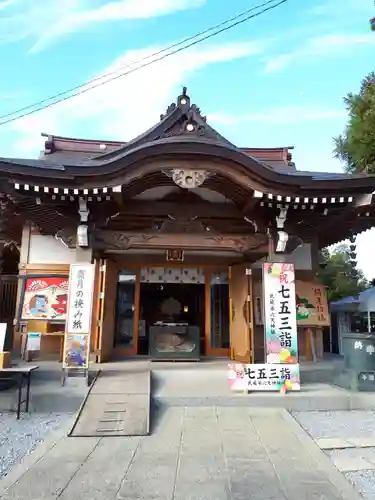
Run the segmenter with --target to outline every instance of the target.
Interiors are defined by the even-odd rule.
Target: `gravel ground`
[[[375,500],[375,470],[365,470],[367,471],[353,472],[344,474],[349,481],[354,484],[355,488],[359,491],[366,500]]]
[[[63,424],[70,418],[70,414],[63,414],[57,413],[22,415],[19,421],[14,414],[4,413],[0,413],[0,478],[6,476],[12,468],[20,462],[22,458],[32,452],[39,443],[43,442],[45,438],[50,432]]]
[[[329,412],[323,411],[299,412],[292,412],[293,416],[300,424],[314,439],[323,438],[340,438],[345,439],[351,437],[368,437],[375,434],[375,411],[353,411],[333,411]]]
[[[321,412],[317,411],[305,412],[293,412],[292,415],[300,424],[314,439],[325,438],[336,438],[347,439],[351,437],[367,437],[375,435],[375,411],[353,411],[347,411]],[[343,474],[355,487],[362,495],[365,500],[375,500],[375,470],[357,471]],[[360,456],[371,461],[375,459],[375,448],[361,449],[332,450],[328,453],[332,459],[338,454],[356,457]]]

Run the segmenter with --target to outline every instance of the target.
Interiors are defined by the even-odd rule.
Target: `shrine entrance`
[[[129,269],[117,269],[108,274],[116,276],[116,289],[111,292],[107,291],[114,301],[113,309],[107,303],[108,314],[104,318],[103,333],[108,336],[110,323],[113,329],[113,348],[118,354],[128,356],[142,355],[157,359],[197,359],[203,356],[213,357],[230,357],[236,360],[250,361],[251,343],[251,311],[249,290],[249,278],[246,274],[246,266],[224,266],[216,271],[209,267],[181,266],[159,266]]]

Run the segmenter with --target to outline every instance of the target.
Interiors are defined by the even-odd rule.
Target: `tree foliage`
[[[344,163],[346,171],[351,173],[362,172],[375,173],[375,72],[372,72],[362,81],[359,93],[350,93],[344,98],[344,102],[349,115],[349,119],[343,134],[334,139],[334,155]]]
[[[331,253],[326,249],[321,250],[321,263],[320,278],[322,282],[328,289],[328,300],[338,300],[347,296],[355,296],[368,287],[368,284],[362,271],[353,271],[350,259],[350,249],[348,245],[340,245]]]

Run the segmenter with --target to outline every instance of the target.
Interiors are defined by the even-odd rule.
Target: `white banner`
[[[228,380],[231,390],[241,392],[264,391],[300,391],[300,373],[298,364],[250,364],[246,365],[240,364],[229,364],[229,369]]]
[[[95,268],[93,264],[79,263],[70,265],[69,289],[66,328],[66,333],[75,334],[90,334],[91,326],[92,311],[93,293],[95,273]]]
[[[294,265],[289,263],[265,263],[263,267],[265,341],[266,359],[266,363],[281,363],[296,364],[298,361],[298,348],[297,329],[296,306],[295,280]]]

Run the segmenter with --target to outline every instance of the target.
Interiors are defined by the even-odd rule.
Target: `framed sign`
[[[67,313],[68,292],[69,282],[67,276],[39,276],[25,276],[21,304],[22,304],[21,315],[21,320],[56,320],[65,321]]]
[[[63,369],[88,369],[89,361],[89,334],[69,334],[68,332],[65,336],[64,351],[63,365]]]
[[[330,326],[330,318],[326,290],[324,285],[308,282],[296,281],[296,291],[297,323],[301,326],[313,326],[317,327]]]

